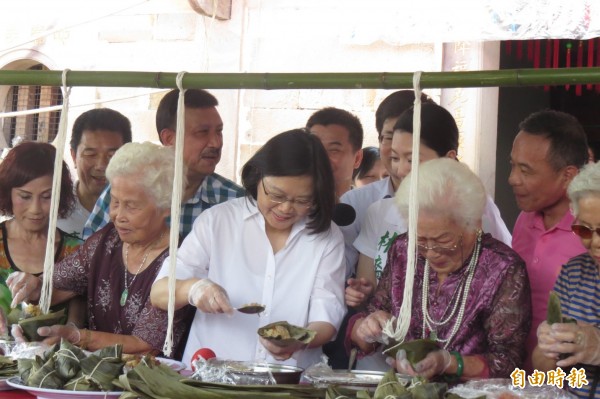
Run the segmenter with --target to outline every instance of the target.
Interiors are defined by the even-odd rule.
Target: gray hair
[[[174,172],[175,164],[175,156],[173,148],[161,146],[148,142],[142,143],[128,143],[119,148],[111,159],[106,171],[106,176],[110,183],[116,177],[133,177],[135,182],[142,186],[148,195],[152,198],[159,209],[166,209],[170,208],[173,189]]]
[[[589,196],[600,196],[600,163],[594,163],[585,165],[570,183],[567,190],[567,194],[571,202],[571,210],[575,217],[577,217],[579,213],[579,201],[583,198]]]
[[[460,225],[468,229],[476,229],[480,225],[486,200],[486,195],[484,187],[478,176],[469,169],[469,167],[451,158],[443,157],[419,164],[419,178],[417,198],[419,211],[433,212],[448,216]],[[402,216],[408,221],[409,204],[410,200],[409,192],[410,183],[413,173],[411,172],[403,179],[396,193],[396,203]]]

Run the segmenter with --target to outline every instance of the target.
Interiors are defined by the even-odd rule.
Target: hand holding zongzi
[[[73,323],[69,323],[66,325],[56,325],[38,328],[37,333],[42,337],[46,337],[43,342],[50,345],[60,342],[62,338],[68,341],[73,344],[78,344],[81,340],[81,333],[79,329]]]
[[[555,356],[557,359],[559,354],[566,353],[570,355],[564,359],[557,361],[556,365],[560,367],[567,367],[579,363],[591,365],[600,365],[600,330],[593,325],[578,320],[577,323],[558,323],[542,328],[538,328],[538,346],[547,357]]]
[[[420,376],[429,379],[435,376],[443,374],[450,367],[452,360],[452,355],[446,350],[443,349],[429,352],[424,359],[412,366],[406,356],[406,350],[399,350],[396,354],[395,366],[397,371],[400,373],[407,374],[413,376]]]

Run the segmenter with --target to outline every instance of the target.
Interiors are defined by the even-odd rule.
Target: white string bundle
[[[171,204],[170,227],[169,254],[168,293],[168,320],[167,333],[164,344],[163,351],[166,356],[170,356],[173,348],[173,328],[175,308],[176,274],[176,261],[179,238],[179,232],[181,207],[183,192],[183,155],[185,124],[185,90],[182,83],[183,77],[186,72],[181,71],[176,78],[176,82],[179,92],[176,121],[175,158],[175,163],[173,187],[173,195]]]
[[[418,217],[418,181],[420,140],[421,122],[421,92],[420,85],[421,71],[416,71],[413,76],[413,84],[415,99],[413,117],[413,127],[412,160],[411,177],[409,191],[409,209],[408,232],[407,259],[405,281],[402,304],[397,319],[393,317],[386,323],[383,329],[383,333],[389,337],[394,339],[398,344],[403,342],[409,329],[412,311],[412,302],[413,296],[414,278],[416,266],[416,228]]]
[[[49,217],[49,224],[44,263],[42,289],[39,304],[42,313],[47,314],[50,308],[52,292],[52,283],[54,267],[55,251],[55,247],[56,225],[60,201],[64,149],[66,141],[67,121],[69,98],[71,89],[67,87],[66,81],[67,73],[70,69],[65,69],[62,74],[62,80],[63,102],[57,135],[54,144],[56,149],[55,154],[51,201]]]

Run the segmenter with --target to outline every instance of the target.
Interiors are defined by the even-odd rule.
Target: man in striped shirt
[[[220,160],[223,143],[223,123],[216,108],[218,101],[213,95],[204,90],[196,89],[188,89],[185,94],[185,125],[183,158],[186,168],[187,184],[184,191],[180,222],[180,235],[184,238],[191,230],[193,222],[200,213],[214,205],[244,195],[244,190],[232,181],[215,173],[215,167]],[[160,102],[156,116],[156,126],[161,143],[166,146],[175,146],[175,136],[179,90],[175,89],[166,94]],[[110,186],[107,186],[96,202],[95,206],[84,227],[83,238],[86,239],[109,222],[110,192]]]

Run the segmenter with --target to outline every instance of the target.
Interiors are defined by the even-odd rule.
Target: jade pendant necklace
[[[164,234],[164,229],[160,236],[157,240],[155,244],[145,253],[141,262],[137,270],[134,275],[133,279],[128,284],[128,256],[129,244],[126,244],[125,248],[124,283],[124,289],[121,294],[120,299],[120,305],[121,307],[125,306],[129,294],[129,290],[146,262],[150,252],[155,249],[156,243],[160,242]]]

